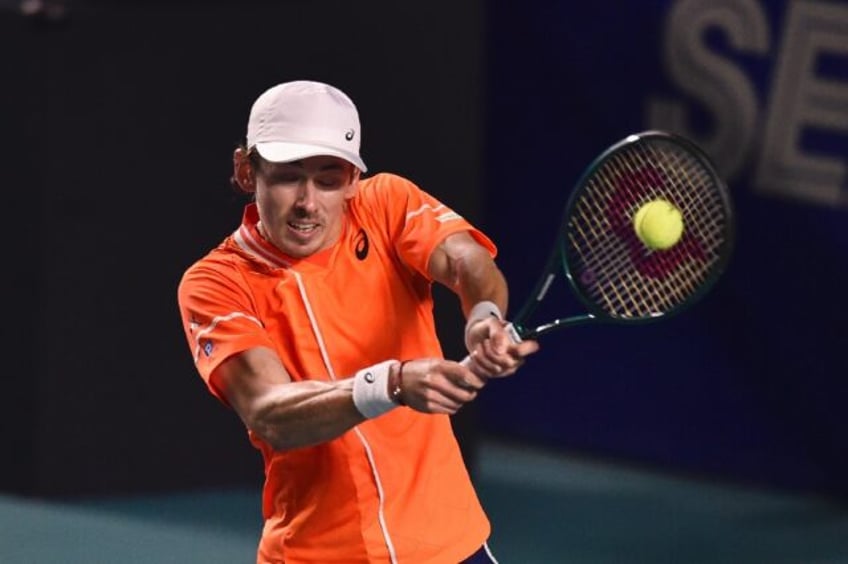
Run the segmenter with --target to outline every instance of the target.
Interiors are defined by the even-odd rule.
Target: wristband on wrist
[[[389,411],[398,406],[389,393],[388,380],[392,365],[397,364],[397,360],[388,360],[358,371],[354,376],[353,389],[353,400],[356,408],[364,417],[371,419]]]
[[[503,320],[503,316],[498,306],[493,301],[480,301],[471,308],[467,320],[465,328],[465,341],[466,347],[470,352],[471,348],[469,341],[469,333],[471,328],[476,322],[489,317],[494,317],[499,320]]]

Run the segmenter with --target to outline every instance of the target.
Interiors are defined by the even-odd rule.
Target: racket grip
[[[517,344],[522,342],[523,340],[514,325],[510,321],[504,328],[513,343]],[[468,354],[464,359],[460,361],[461,365],[467,368],[471,368],[473,361]]]

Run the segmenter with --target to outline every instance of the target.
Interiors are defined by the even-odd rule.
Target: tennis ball
[[[680,210],[667,200],[657,199],[642,205],[638,210],[633,219],[633,227],[640,241],[648,248],[654,250],[667,250],[679,242],[684,230],[683,216]]]

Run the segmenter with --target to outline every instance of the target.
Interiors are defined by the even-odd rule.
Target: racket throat
[[[522,328],[519,331],[524,339],[535,339],[540,336],[549,332],[559,329],[593,323],[598,321],[598,317],[593,314],[586,314],[586,315],[557,319],[548,323],[540,325],[532,329]]]

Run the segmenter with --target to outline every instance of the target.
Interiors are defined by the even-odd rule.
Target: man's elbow
[[[248,429],[258,438],[269,446],[275,451],[280,452],[286,451],[303,446],[293,442],[290,434],[286,433],[283,427],[279,422],[272,419],[268,413],[260,408],[252,413],[244,415],[242,418]]]

